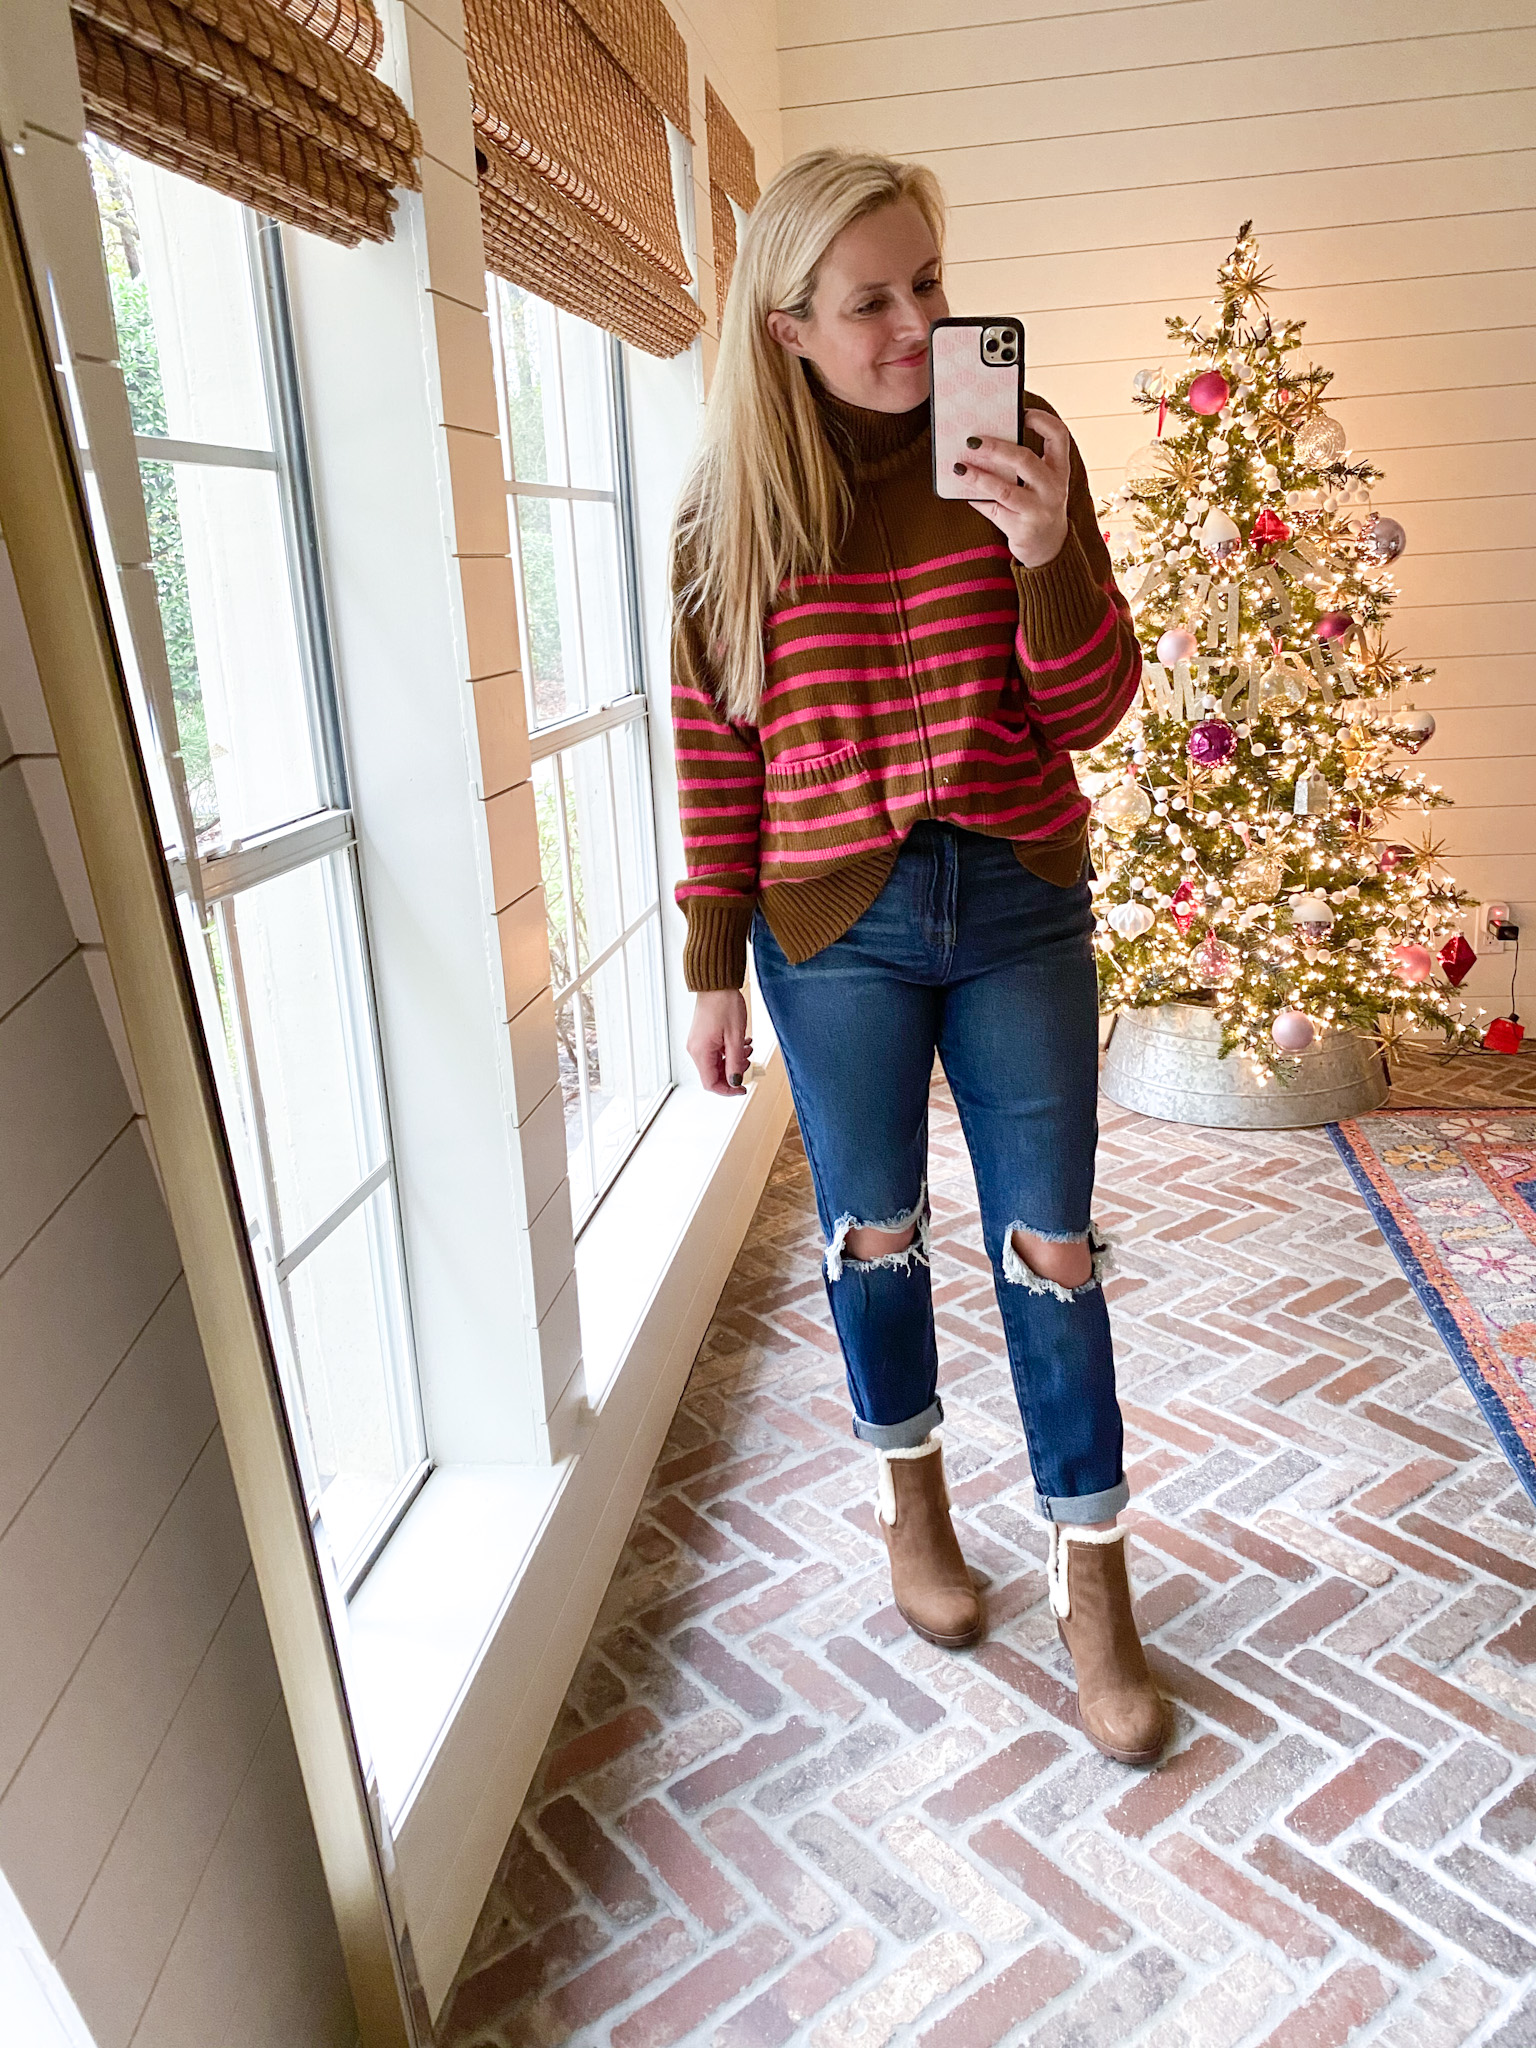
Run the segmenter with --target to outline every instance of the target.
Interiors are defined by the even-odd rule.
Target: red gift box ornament
[[[1524,1036],[1524,1027],[1515,1016],[1496,1018],[1490,1025],[1482,1041],[1484,1048],[1494,1052],[1513,1054],[1518,1053]]]
[[[1443,944],[1439,951],[1439,960],[1447,979],[1453,987],[1459,987],[1475,963],[1477,956],[1465,937],[1460,934],[1455,934]]]
[[[1181,934],[1186,934],[1198,917],[1198,907],[1194,890],[1189,882],[1185,879],[1171,896],[1170,911]]]
[[[1249,537],[1250,545],[1257,549],[1268,545],[1282,543],[1290,538],[1290,529],[1272,509],[1266,508],[1259,513],[1250,530]]]

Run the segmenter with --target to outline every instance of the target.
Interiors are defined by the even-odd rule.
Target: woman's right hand
[[[744,1094],[743,1080],[750,1062],[752,1046],[747,1031],[747,1007],[741,990],[704,992],[696,996],[695,1012],[687,1039],[687,1050],[707,1091],[723,1095]]]

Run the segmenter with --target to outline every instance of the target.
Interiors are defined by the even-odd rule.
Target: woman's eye
[[[919,281],[915,288],[918,293],[929,293],[937,288],[939,281],[937,276]]]
[[[873,299],[858,306],[855,310],[860,315],[872,313],[880,310],[884,303],[883,299]]]

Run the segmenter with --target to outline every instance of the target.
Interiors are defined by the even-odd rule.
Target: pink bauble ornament
[[[1196,653],[1197,643],[1193,634],[1181,627],[1169,627],[1160,637],[1156,645],[1156,654],[1159,662],[1171,666],[1179,661],[1189,659]]]
[[[1195,725],[1188,736],[1187,749],[1190,758],[1198,767],[1218,767],[1231,758],[1237,749],[1237,735],[1232,726],[1218,718],[1209,718]]]
[[[1327,612],[1318,618],[1314,631],[1318,640],[1329,640],[1343,638],[1353,631],[1355,622],[1351,614],[1341,611]]]
[[[1415,850],[1410,846],[1400,843],[1389,843],[1382,847],[1378,856],[1378,868],[1383,872],[1392,872],[1400,868],[1411,865],[1415,857]]]
[[[1224,375],[1216,370],[1210,370],[1193,379],[1188,395],[1189,408],[1199,415],[1214,415],[1220,412],[1230,399],[1230,387]]]
[[[1218,939],[1212,931],[1208,931],[1205,937],[1192,951],[1189,957],[1192,977],[1198,986],[1213,987],[1229,982],[1238,971],[1238,957],[1234,950]]]
[[[1277,1013],[1271,1028],[1271,1036],[1278,1049],[1286,1053],[1297,1054],[1307,1049],[1314,1041],[1316,1032],[1311,1020],[1298,1010],[1288,1009]]]
[[[1187,879],[1179,883],[1170,900],[1170,912],[1181,935],[1186,933],[1199,914],[1194,889]]]
[[[1419,944],[1405,943],[1393,948],[1390,955],[1392,970],[1398,979],[1409,985],[1416,985],[1426,980],[1433,971],[1433,959],[1427,948]]]

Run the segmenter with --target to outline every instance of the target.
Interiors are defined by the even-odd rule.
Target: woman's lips
[[[914,367],[926,360],[926,350],[921,350],[905,356],[888,360],[885,366],[890,367]]]

